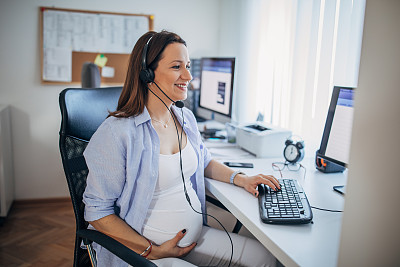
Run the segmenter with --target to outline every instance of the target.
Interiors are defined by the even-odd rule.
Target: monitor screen
[[[329,160],[342,166],[347,166],[349,159],[349,155],[353,120],[354,106],[353,104],[354,100],[354,88],[340,87],[335,86],[332,95],[331,101],[325,126],[321,144],[319,154]]]
[[[201,65],[200,88],[199,107],[224,116],[231,118],[232,114],[233,87],[235,63],[235,58],[201,58]]]

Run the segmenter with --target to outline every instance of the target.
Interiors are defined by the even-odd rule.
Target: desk
[[[229,184],[206,178],[206,188],[262,243],[285,266],[336,266],[337,262],[341,229],[342,213],[324,211],[313,209],[313,224],[297,225],[276,225],[264,224],[260,219],[258,208],[258,200],[243,189]],[[316,171],[313,158],[307,158],[301,162],[306,167],[307,173],[304,179],[304,168],[297,172],[287,171],[282,171],[284,178],[296,178],[304,189],[311,206],[334,210],[343,210],[344,202],[344,197],[331,189],[335,185],[346,184],[347,173],[326,174]],[[277,159],[249,158],[245,161],[254,163],[254,169],[243,169],[248,175],[254,175],[259,173],[270,174],[280,177],[279,173],[272,171],[271,163],[277,161],[281,162],[283,158]]]

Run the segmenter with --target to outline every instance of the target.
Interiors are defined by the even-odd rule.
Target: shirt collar
[[[150,114],[149,113],[145,105],[143,112],[135,117],[135,122],[136,126],[140,126],[139,125],[148,121],[151,120]]]

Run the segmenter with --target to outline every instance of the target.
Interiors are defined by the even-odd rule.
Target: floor
[[[42,201],[26,202],[15,202],[11,209],[8,216],[0,228],[0,266],[5,266],[9,267],[16,266],[21,266],[25,267],[32,266],[66,266],[71,267],[73,264],[73,256],[75,224],[71,201],[69,199],[46,202]]]

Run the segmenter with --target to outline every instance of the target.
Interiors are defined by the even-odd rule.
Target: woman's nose
[[[192,76],[189,69],[185,68],[185,69],[181,76],[183,76],[181,77],[185,80],[191,81],[192,80]]]

